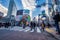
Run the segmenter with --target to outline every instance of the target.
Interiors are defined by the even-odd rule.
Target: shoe
[[[29,32],[34,32],[34,29],[33,29]]]

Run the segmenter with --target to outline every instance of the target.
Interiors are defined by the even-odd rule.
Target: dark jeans
[[[31,30],[34,29],[35,31],[35,27],[33,26],[31,26]]]
[[[26,25],[24,23],[23,25],[23,29],[25,29]]]
[[[55,21],[56,29],[58,32],[59,34],[60,32],[60,30],[58,22],[56,22]]]

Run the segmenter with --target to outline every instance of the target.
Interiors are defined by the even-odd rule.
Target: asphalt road
[[[28,32],[16,31],[3,29],[0,29],[0,40],[57,40],[49,34],[45,32],[38,33],[36,32]]]

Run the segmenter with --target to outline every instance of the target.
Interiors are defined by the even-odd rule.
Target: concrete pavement
[[[2,29],[0,31],[0,40],[56,40],[56,39],[52,37],[52,36],[45,32],[41,33],[31,32],[27,32],[15,31]]]
[[[31,31],[27,30],[31,28],[27,27],[24,29],[21,27],[15,27],[11,28],[0,28],[0,40],[58,40],[56,39],[52,36],[46,32],[44,31],[45,32],[40,32],[42,31],[37,28],[36,30],[38,31],[34,32],[35,31],[29,32]]]
[[[52,35],[57,39],[60,40],[60,35],[55,34],[58,32],[56,32],[56,28],[52,27],[53,28],[46,28],[45,30]]]

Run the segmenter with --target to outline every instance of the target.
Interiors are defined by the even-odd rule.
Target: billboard
[[[30,10],[26,9],[24,9],[23,12],[25,14],[29,14]]]
[[[22,19],[22,15],[17,15],[15,19],[16,21],[20,21]]]
[[[17,15],[23,15],[23,10],[18,10],[17,13]]]

